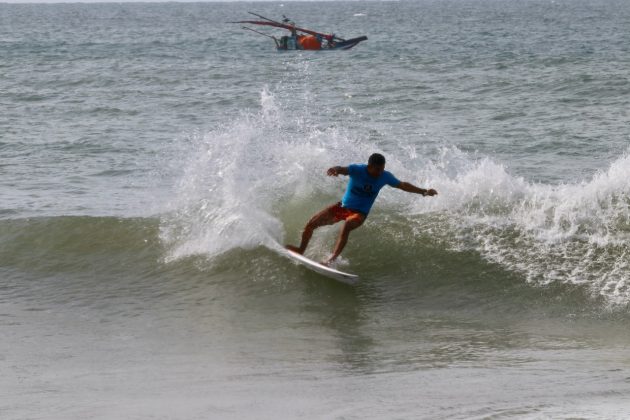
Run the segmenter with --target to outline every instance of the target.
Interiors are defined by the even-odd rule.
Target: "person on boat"
[[[295,28],[295,23],[291,22],[290,23],[291,27],[290,32],[291,32],[290,41],[291,39],[290,45],[293,47],[289,49],[299,49],[300,43],[299,45],[299,40],[300,36],[297,32]]]
[[[285,36],[281,36],[280,39],[277,44],[277,49],[282,50],[287,50],[288,48],[288,42],[289,36],[283,35]]]
[[[369,157],[367,165],[363,164],[352,164],[346,167],[338,166],[332,167],[327,170],[327,176],[345,175],[350,177],[345,193],[341,201],[326,208],[313,216],[303,229],[300,246],[286,245],[286,248],[300,254],[304,253],[315,229],[327,225],[331,225],[341,221],[345,221],[341,230],[332,255],[324,264],[330,264],[338,257],[346,245],[350,232],[363,224],[381,188],[387,185],[407,192],[419,194],[423,196],[434,196],[438,194],[435,189],[426,189],[417,187],[410,183],[400,181],[390,172],[385,170],[385,157],[377,152]]]
[[[336,45],[335,41],[334,43],[335,36],[333,33],[332,35],[326,36],[327,42],[328,49],[329,48],[334,48]]]
[[[292,36],[289,36],[287,40],[287,50],[297,50],[298,48],[297,38]]]

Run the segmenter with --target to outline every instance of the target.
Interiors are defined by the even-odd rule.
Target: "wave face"
[[[509,172],[503,164],[464,152],[452,146],[440,148],[434,161],[423,158],[422,145],[401,147],[366,140],[335,126],[323,129],[306,118],[296,119],[269,90],[261,91],[260,111],[243,115],[204,134],[191,135],[181,151],[182,172],[174,195],[160,221],[160,238],[165,248],[165,261],[172,261],[200,254],[212,259],[234,249],[277,248],[285,241],[296,241],[302,226],[312,213],[340,198],[346,180],[326,177],[325,170],[330,166],[365,161],[370,152],[381,151],[387,156],[389,169],[401,179],[438,189],[439,197],[425,198],[391,189],[383,189],[363,231],[354,233],[342,263],[366,277],[371,276],[369,271],[395,259],[394,265],[411,277],[422,275],[408,259],[416,252],[420,258],[428,245],[446,253],[475,252],[481,260],[515,274],[533,286],[566,285],[579,287],[593,297],[614,305],[624,305],[630,300],[628,259],[630,223],[629,156],[624,155],[589,180],[555,185],[532,183]],[[315,237],[310,253],[320,258],[333,246],[335,228],[325,228]],[[406,257],[401,259],[385,251],[385,246],[401,251]],[[362,255],[370,255],[376,262],[367,261]]]

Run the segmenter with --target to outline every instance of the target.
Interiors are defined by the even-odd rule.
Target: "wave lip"
[[[612,304],[627,304],[630,300],[628,257],[630,253],[630,186],[627,181],[630,174],[630,156],[624,155],[610,165],[608,170],[597,174],[589,181],[559,185],[530,184],[521,178],[514,178],[501,166],[484,159],[453,178],[446,177],[444,201],[433,209],[446,212],[451,217],[450,240],[456,247],[472,248],[491,261],[523,274],[531,284],[546,285],[555,282],[586,286],[595,295],[603,296]]]

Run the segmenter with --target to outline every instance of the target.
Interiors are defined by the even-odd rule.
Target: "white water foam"
[[[356,160],[366,153],[360,144],[350,144],[344,134],[334,128],[322,129],[311,127],[304,121],[286,120],[273,95],[265,88],[261,94],[261,110],[257,113],[244,113],[232,122],[204,134],[193,134],[188,140],[182,165],[183,173],[177,185],[176,192],[161,223],[161,237],[168,249],[167,261],[193,255],[206,255],[211,258],[234,248],[252,248],[261,245],[277,249],[284,236],[283,224],[274,212],[279,203],[288,200],[301,200],[313,194],[339,194],[340,186],[325,180],[325,169],[335,160]]]
[[[456,149],[445,149],[436,164],[427,169],[432,182],[441,192],[440,199],[416,205],[414,213],[434,212],[449,215],[453,231],[445,233],[456,248],[474,248],[489,260],[524,274],[529,282],[544,285],[554,282],[586,286],[593,294],[605,297],[611,304],[627,304],[630,300],[630,266],[627,261],[630,254],[630,173],[630,156],[624,155],[611,164],[608,170],[597,174],[591,180],[561,185],[532,184],[519,177],[511,176],[503,165],[493,162],[487,158],[472,160]]]

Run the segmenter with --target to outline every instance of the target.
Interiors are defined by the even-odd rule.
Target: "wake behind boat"
[[[281,22],[273,20],[252,12],[247,12],[263,20],[249,20],[230,22],[229,23],[249,24],[261,26],[269,26],[289,30],[291,34],[277,38],[254,29],[244,26],[242,28],[273,39],[278,50],[330,50],[337,49],[346,50],[351,48],[363,41],[367,40],[367,36],[362,36],[350,39],[344,39],[339,37],[334,34],[327,34],[295,26],[297,25],[285,16]]]

